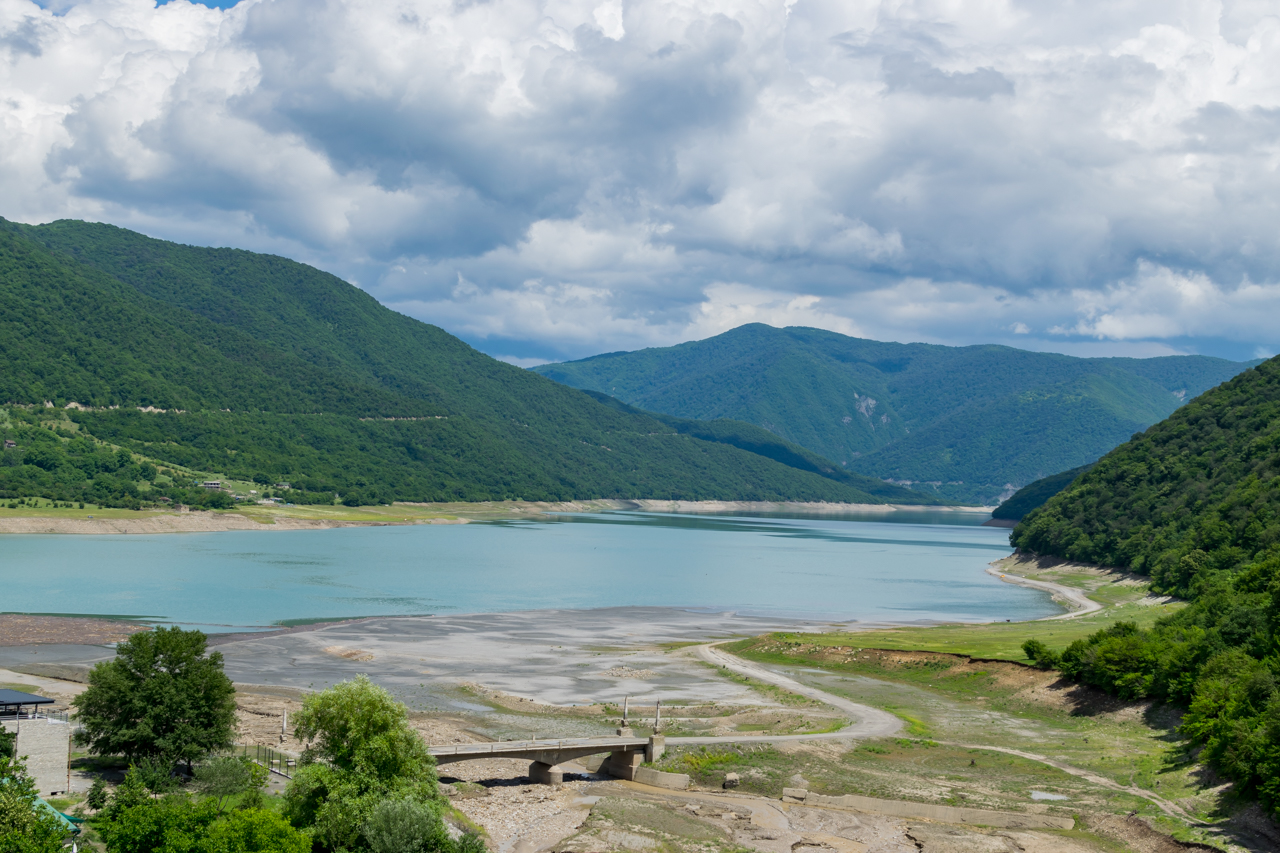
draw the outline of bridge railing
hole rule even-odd
[[[434,746],[429,746],[429,753],[438,756],[473,755],[484,755],[507,752],[546,751],[592,748],[598,748],[602,752],[627,747],[643,746],[649,741],[644,738],[599,737],[597,738],[581,738],[511,741],[502,741]]]

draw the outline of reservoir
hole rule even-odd
[[[551,516],[536,520],[274,532],[269,530],[157,535],[8,535],[0,543],[0,611],[128,616],[201,627],[252,626],[375,615],[442,614],[645,605],[776,616],[877,622],[1025,620],[1061,613],[1045,593],[1004,583],[984,571],[990,562],[1011,554],[1007,530],[980,526],[980,513],[897,512],[862,518],[745,517],[624,512]]]

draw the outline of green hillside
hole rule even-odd
[[[1280,360],[1272,359],[1191,402],[1169,418],[1100,459],[1094,468],[1038,510],[1028,515],[1015,530],[1013,544],[1026,550],[1150,573],[1162,590],[1186,592],[1193,579],[1189,567],[1203,560],[1192,552],[1205,553],[1203,570],[1232,570],[1280,541],[1280,405]]]
[[[1091,462],[1135,433],[1167,416],[1184,402],[1233,376],[1250,365],[1198,356],[1145,359],[1085,359],[992,346],[955,347],[875,342],[808,328],[779,329],[753,323],[704,341],[536,367],[534,371],[569,386],[607,393],[641,409],[688,418],[729,418],[753,423],[861,474],[908,484],[957,501],[995,503],[1015,489],[1053,473]]]
[[[1065,489],[1079,476],[1093,467],[1086,465],[1043,478],[1023,487],[992,511],[992,518],[1007,521],[1018,521],[1034,509],[1043,505],[1051,498]]]
[[[917,494],[849,474],[771,435],[752,448],[732,438],[742,427],[721,425],[724,437],[621,409],[481,354],[438,328],[395,313],[337,277],[286,259],[230,249],[204,249],[163,242],[110,226],[66,221],[32,227],[0,222],[0,405],[0,434],[17,445],[0,456],[0,498],[30,496],[132,505],[164,497],[187,500],[206,498],[156,468],[168,465],[262,482],[291,481],[298,500],[333,500],[335,493],[355,502],[629,497],[880,502],[920,501]],[[137,460],[110,451],[108,444],[139,454]]]
[[[1203,756],[1248,795],[1259,797],[1273,815],[1280,817],[1280,508],[1280,359],[1272,359],[1207,393],[1112,452],[1040,508],[1029,513],[1013,531],[1011,541],[1023,551],[1126,568],[1152,576],[1155,589],[1190,599],[1190,605],[1146,630],[1122,622],[1062,649],[1028,643],[1028,654],[1068,676],[1130,699],[1150,698],[1188,706],[1181,730],[1204,748]]]

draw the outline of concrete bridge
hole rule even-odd
[[[535,782],[557,784],[563,781],[563,772],[558,765],[567,761],[603,753],[609,754],[598,772],[633,781],[641,763],[657,761],[665,752],[665,736],[658,735],[647,738],[626,736],[490,742],[428,747],[438,765],[461,761],[494,758],[526,759],[532,761],[528,775]]]

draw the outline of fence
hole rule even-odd
[[[66,710],[46,710],[42,709],[34,712],[12,713],[0,713],[0,722],[13,722],[20,728],[22,720],[45,720],[67,724],[71,724],[70,712]],[[76,729],[81,728],[77,722]]]
[[[297,757],[268,747],[257,745],[237,745],[238,753],[247,757],[267,769],[271,772],[286,778],[291,778],[297,765]]]

